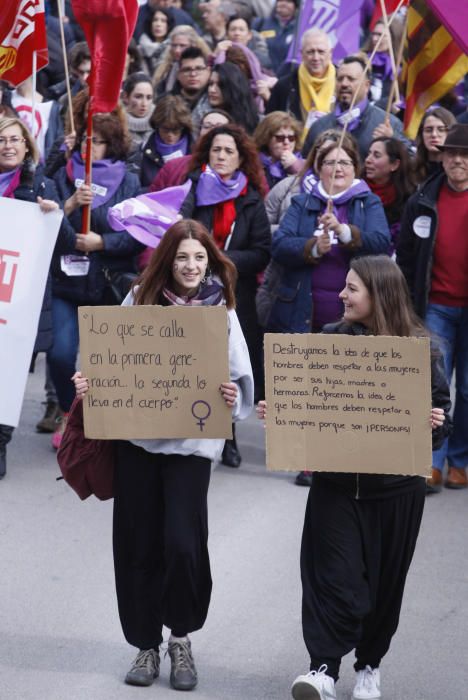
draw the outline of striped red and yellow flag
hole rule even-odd
[[[435,102],[442,97],[460,81],[468,70],[468,57],[453,39],[447,30],[428,8],[425,0],[412,0],[408,10],[407,39],[406,90],[405,131],[409,138],[414,139],[425,111]]]

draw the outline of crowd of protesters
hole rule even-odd
[[[110,207],[142,193],[189,183],[190,188],[180,209],[181,218],[201,223],[222,255],[220,266],[229,270],[230,293],[235,291],[237,314],[253,372],[253,393],[256,403],[264,398],[263,332],[303,333],[367,331],[329,329],[349,313],[349,271],[360,275],[359,260],[388,258],[404,275],[413,306],[407,326],[399,325],[394,335],[415,335],[425,326],[440,349],[448,385],[456,373],[452,433],[435,441],[432,471],[425,493],[468,487],[468,237],[468,129],[464,82],[425,112],[414,143],[403,132],[404,100],[386,108],[394,77],[389,49],[398,47],[403,29],[403,16],[394,17],[390,38],[382,19],[370,27],[373,2],[363,3],[359,51],[334,63],[331,37],[319,28],[308,29],[300,39],[300,63],[287,60],[296,40],[298,0],[148,1],[140,7],[135,33],[128,48],[120,104],[110,113],[93,116],[92,186],[84,184],[90,51],[66,1],[65,33],[71,85],[70,106],[59,48],[56,2],[46,2],[50,64],[38,74],[35,95],[31,78],[15,88],[0,80],[0,196],[38,202],[45,212],[59,207],[65,212],[51,264],[35,352],[46,352],[45,413],[37,425],[38,432],[51,433],[53,448],[59,447],[76,388],[70,379],[75,372],[79,340],[77,306],[117,303],[115,281],[127,280],[122,300],[136,276],[144,274],[152,253],[126,231],[113,231],[107,219]],[[323,697],[307,693],[310,686],[332,699],[340,665],[311,640],[311,673],[296,685],[296,698]],[[198,627],[182,623],[174,631],[183,681],[173,680],[174,687],[189,689],[197,683],[187,632]],[[356,666],[358,677],[354,698],[378,698],[378,665],[386,647],[378,659],[365,654]],[[126,682],[149,685],[159,672],[159,655],[140,654]],[[233,439],[226,442],[220,460],[229,467],[239,467],[242,458],[233,427]],[[0,479],[6,475],[6,448],[14,429],[3,424],[0,428]],[[307,511],[317,506],[320,492],[332,488],[326,482],[315,485]],[[404,280],[391,268],[388,274],[400,288],[400,303],[405,306]],[[314,473],[301,471],[296,478],[297,485],[314,485]],[[91,206],[89,233],[82,233],[82,209]],[[409,566],[419,523],[414,523],[405,566]],[[160,628],[148,646],[140,644],[142,652],[154,651],[160,643]],[[367,57],[383,33],[384,38],[369,67]],[[302,562],[309,579],[316,576],[309,562]],[[362,267],[369,285],[373,273]],[[197,236],[212,257],[202,233]],[[387,649],[393,628],[384,639]],[[129,640],[144,637],[128,633]]]

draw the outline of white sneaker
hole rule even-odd
[[[356,684],[353,693],[353,700],[376,700],[381,698],[380,685],[380,672],[378,668],[373,669],[368,665],[362,670],[356,672]]]
[[[296,700],[336,700],[335,684],[334,679],[326,674],[327,667],[324,663],[317,671],[313,670],[307,674],[298,676],[293,683],[291,689],[292,697]]]

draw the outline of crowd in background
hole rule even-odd
[[[91,55],[68,1],[65,5],[65,33],[72,99],[71,115],[67,96],[56,1],[46,3],[50,64],[38,73],[35,96],[31,77],[16,88],[0,81],[0,195],[35,201],[41,187],[66,213],[53,258],[41,320],[41,340],[35,351],[47,351],[46,410],[36,430],[51,433],[54,447],[58,448],[74,393],[70,379],[76,367],[78,347],[77,309],[79,305],[116,303],[116,281],[124,286],[147,265],[151,252],[125,231],[113,231],[106,216],[111,206],[146,191],[156,192],[190,181],[190,189],[179,213],[202,222],[237,268],[237,309],[253,366],[256,400],[263,399],[262,332],[317,332],[343,315],[343,304],[339,296],[352,258],[369,254],[388,254],[402,264],[417,310],[430,329],[443,337],[448,377],[456,367],[457,381],[454,435],[438,457],[427,490],[439,490],[448,449],[448,487],[466,487],[467,441],[459,433],[467,423],[467,376],[466,319],[468,300],[467,245],[437,219],[438,202],[457,219],[466,213],[466,181],[462,181],[456,203],[444,201],[448,181],[451,194],[455,170],[467,173],[466,94],[463,82],[427,111],[413,143],[403,133],[404,100],[394,101],[388,113],[387,104],[394,76],[389,47],[397,51],[403,30],[404,14],[397,16],[366,71],[367,57],[386,28],[382,20],[370,27],[374,2],[362,4],[359,52],[334,63],[330,36],[316,28],[309,29],[300,40],[300,64],[288,61],[297,37],[298,0],[185,0],[152,0],[140,5],[136,28],[128,49],[120,103],[112,113],[94,116],[92,147],[93,187],[82,184],[86,143],[86,122]],[[236,467],[242,459],[235,437],[224,446],[223,463]],[[0,472],[6,473],[5,447],[13,431],[7,426],[0,427]],[[91,205],[90,233],[81,234],[81,215],[84,205]],[[310,474],[301,472],[297,484],[310,484]],[[448,153],[459,159],[449,173]],[[456,253],[447,256],[445,235]],[[453,131],[452,145],[440,150]],[[348,129],[339,147],[343,125]]]

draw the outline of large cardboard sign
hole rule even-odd
[[[89,390],[84,399],[84,419],[85,435],[90,438],[113,439],[176,438],[227,438],[232,436],[231,413],[219,391],[220,384],[229,380],[228,339],[228,321],[226,307],[101,306],[103,307],[79,307],[80,351],[82,372],[89,380]]]
[[[50,262],[63,215],[60,210],[44,214],[38,204],[0,197],[0,424],[18,426],[25,388],[32,355]]]
[[[265,361],[267,418],[266,425],[267,469],[295,471],[305,470],[430,476],[431,463],[431,436],[430,419],[431,403],[430,350],[428,338],[412,338],[315,334],[265,334]]]

